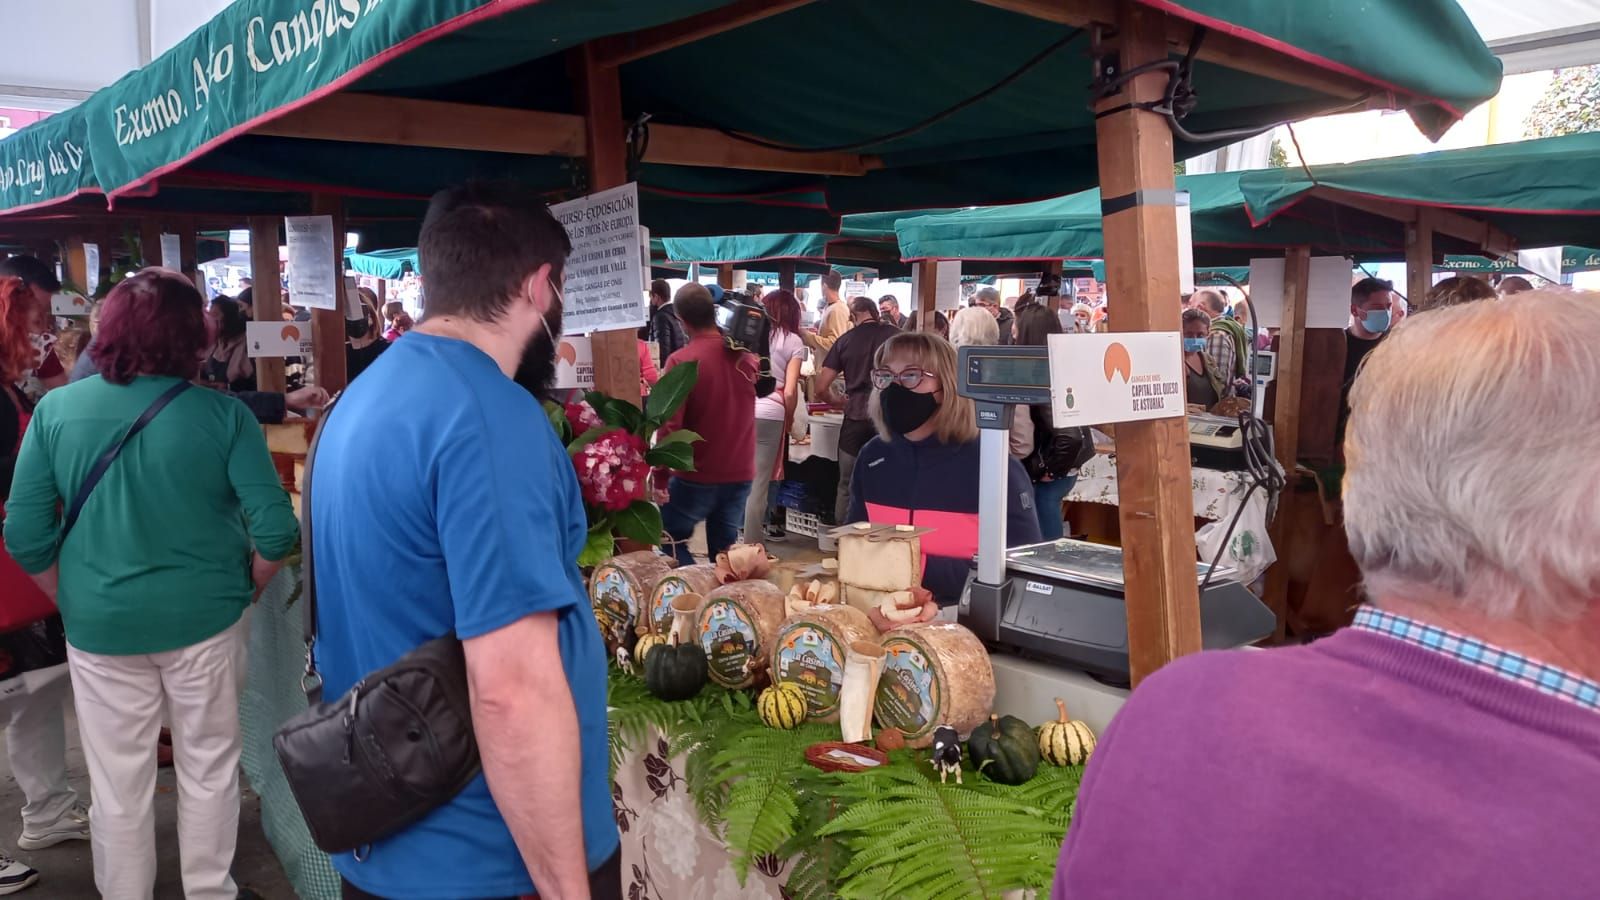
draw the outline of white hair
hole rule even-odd
[[[1600,413],[1594,393],[1600,381],[1600,296],[1541,291],[1518,294],[1499,303],[1466,303],[1405,320],[1369,355],[1351,391],[1343,497],[1348,542],[1371,593],[1401,595],[1420,588],[1457,598],[1461,605],[1488,616],[1534,620],[1577,617],[1600,595]]]
[[[951,344],[958,348],[965,346],[992,346],[998,344],[999,338],[998,322],[993,314],[981,307],[971,306],[958,310],[950,321],[949,331]]]

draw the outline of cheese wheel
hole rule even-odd
[[[666,634],[670,628],[672,616],[671,602],[673,598],[685,594],[707,595],[719,585],[715,566],[711,564],[697,564],[670,570],[660,577],[651,591],[646,615],[641,618],[640,625],[655,633]]]
[[[770,581],[743,581],[720,586],[708,595],[699,615],[699,635],[707,659],[710,679],[725,688],[736,689],[748,687],[765,677],[764,668],[785,617],[785,595]]]
[[[614,654],[617,646],[633,646],[638,619],[659,579],[675,565],[674,559],[652,551],[646,550],[617,555],[595,566],[590,581],[590,598],[597,622],[606,641],[608,654]]]
[[[853,534],[847,531],[837,535],[840,582],[852,587],[888,593],[906,590],[921,584],[921,559],[920,536],[893,533]]]
[[[773,683],[796,683],[805,695],[808,721],[834,722],[838,720],[840,695],[843,682],[846,653],[852,642],[874,640],[877,634],[866,614],[852,607],[836,605],[832,607],[815,607],[809,611],[789,618],[780,629],[773,645],[770,669]]]
[[[880,728],[895,728],[905,736],[908,746],[923,748],[932,745],[934,729],[947,724],[964,735],[989,718],[995,694],[994,674],[987,650],[973,633],[957,623],[937,622],[901,626],[884,634],[881,643],[886,656],[873,711]]]

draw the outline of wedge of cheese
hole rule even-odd
[[[262,426],[271,453],[301,456],[305,456],[309,447],[309,436],[306,422],[301,419],[279,424],[270,424]]]
[[[837,538],[840,583],[856,588],[889,593],[906,590],[920,585],[921,567],[920,537],[916,535],[887,534],[880,532],[873,535],[840,534]]]

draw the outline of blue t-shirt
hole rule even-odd
[[[535,612],[558,611],[560,653],[575,704],[581,733],[583,826],[591,872],[619,847],[608,780],[605,651],[576,563],[587,534],[585,516],[572,464],[539,405],[485,354],[466,342],[412,332],[376,360],[333,409],[318,446],[313,507],[320,629],[316,652],[329,698],[343,694],[362,677],[452,629],[464,640],[491,632]],[[333,858],[344,878],[370,893],[403,900],[514,896],[535,888],[481,774],[456,799],[400,833],[380,842],[359,862],[349,852]]]

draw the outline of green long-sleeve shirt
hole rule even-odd
[[[69,642],[82,651],[106,655],[146,654],[181,648],[210,638],[235,623],[252,598],[250,563],[252,547],[268,560],[281,560],[296,544],[299,532],[290,501],[275,470],[263,434],[247,408],[231,396],[195,387],[178,396],[124,450],[89,497],[71,534],[56,553],[62,507],[71,502],[98,457],[121,437],[132,423],[176,379],[143,376],[122,387],[95,377],[53,390],[38,405],[18,455],[4,525],[5,546],[26,571],[37,574],[59,562],[58,601]]]

